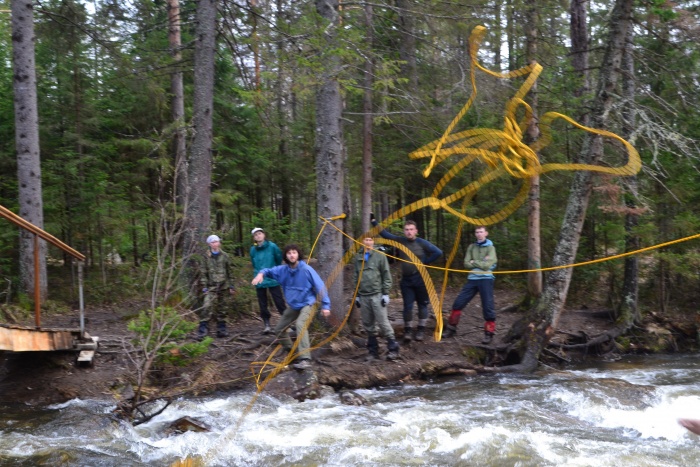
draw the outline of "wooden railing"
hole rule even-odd
[[[0,205],[0,216],[8,220],[14,224],[34,234],[34,292],[35,314],[35,324],[37,328],[41,328],[41,314],[40,307],[41,303],[40,276],[40,257],[39,238],[41,238],[65,252],[74,258],[78,261],[79,302],[80,314],[80,334],[81,340],[84,336],[84,313],[83,290],[83,265],[85,260],[85,256],[59,240],[53,236],[4,207]]]

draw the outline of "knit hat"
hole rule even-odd
[[[263,229],[259,227],[255,227],[251,232],[251,235],[253,235],[257,232],[259,232],[259,231],[264,233],[264,231]]]
[[[210,244],[217,241],[220,241],[220,238],[216,235],[211,235],[206,239],[207,244]]]

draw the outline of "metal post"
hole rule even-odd
[[[38,329],[41,325],[40,308],[41,304],[40,285],[40,272],[39,237],[35,233],[34,238],[34,291],[35,313],[35,324]]]
[[[80,321],[80,340],[84,339],[84,309],[83,286],[83,261],[78,261],[78,271],[79,293],[79,299]]]

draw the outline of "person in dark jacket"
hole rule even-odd
[[[235,290],[231,267],[231,261],[228,255],[222,251],[220,238],[216,235],[210,235],[207,239],[208,249],[204,256],[200,266],[201,277],[200,282],[204,296],[204,305],[198,312],[200,322],[197,337],[200,341],[208,335],[208,323],[214,314],[217,321],[217,337],[228,337],[225,320],[227,313],[225,309],[226,294],[234,295]]]
[[[400,285],[403,302],[404,336],[404,342],[409,342],[414,339],[418,341],[424,340],[426,323],[428,318],[428,311],[429,297],[425,283],[416,266],[410,261],[401,261],[401,280]],[[382,229],[379,233],[382,237],[403,244],[425,264],[429,264],[435,261],[442,255],[442,251],[436,246],[424,239],[418,237],[418,231],[415,221],[407,220],[404,224],[404,237],[394,235]],[[418,305],[418,325],[414,335],[412,331],[413,305],[415,301]],[[373,227],[379,224],[372,213],[370,220]],[[407,254],[401,252],[399,257],[408,260]]]
[[[481,343],[490,344],[495,333],[495,324],[496,318],[494,300],[494,288],[495,276],[491,273],[496,267],[497,259],[495,247],[491,241],[487,238],[488,232],[484,226],[478,226],[475,230],[476,241],[468,246],[464,261],[465,268],[470,270],[467,282],[459,293],[452,306],[452,310],[442,336],[448,338],[455,335],[461,312],[478,292],[481,299],[483,317],[485,322],[484,327],[484,337]]]
[[[266,239],[266,234],[262,228],[256,226],[251,232],[255,243],[250,250],[250,256],[255,275],[262,269],[275,267],[282,263],[282,253],[279,247],[274,243]],[[270,320],[271,316],[268,306],[268,292],[281,316],[286,308],[282,290],[278,282],[270,278],[265,278],[261,283],[256,286],[256,292],[261,315],[264,325],[263,335],[271,333]]]
[[[321,303],[321,313],[325,316],[329,316],[331,303],[325,286],[317,272],[303,261],[303,252],[299,246],[291,244],[284,247],[283,256],[285,264],[260,270],[252,281],[252,285],[257,286],[266,278],[271,278],[277,281],[282,287],[287,302],[287,306],[280,320],[274,328],[273,332],[287,352],[291,350],[292,342],[284,331],[293,323],[296,323],[297,337],[299,344],[297,350],[298,355],[294,367],[299,370],[305,370],[311,367],[310,343],[308,329],[308,323],[317,301],[320,297]]]
[[[355,256],[354,265],[353,284],[357,284],[359,280],[355,305],[360,309],[362,325],[368,334],[367,345],[370,359],[375,359],[379,357],[379,350],[377,336],[380,335],[387,340],[387,360],[394,360],[398,358],[399,352],[399,345],[395,340],[394,331],[389,321],[387,313],[387,306],[390,300],[389,295],[392,284],[391,274],[386,256],[374,250],[374,239],[366,236],[363,240],[364,250]]]

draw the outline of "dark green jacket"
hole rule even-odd
[[[282,253],[280,249],[275,243],[265,240],[262,245],[253,245],[250,250],[250,255],[251,261],[254,271],[253,275],[257,275],[262,269],[272,268],[281,264],[282,262]],[[260,288],[267,288],[277,286],[280,284],[276,281],[266,276],[263,281],[255,287]]]
[[[388,262],[386,256],[375,251],[370,252],[369,258],[365,261],[364,258],[365,254],[363,250],[355,256],[354,265],[353,284],[357,284],[357,281],[360,276],[360,270],[362,274],[358,291],[358,295],[368,295],[380,293],[384,295],[388,295],[392,285],[392,280]]]

